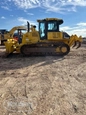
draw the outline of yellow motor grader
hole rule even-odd
[[[69,36],[66,32],[63,32],[59,30],[59,24],[60,26],[63,22],[63,20],[62,19],[54,18],[48,18],[44,19],[38,20],[37,21],[39,24],[39,30],[36,30],[36,26],[32,25],[29,24],[29,22],[27,23],[28,27],[28,31],[24,34],[23,35],[22,37],[17,40],[13,38],[12,39],[8,39],[5,43],[6,48],[6,52],[7,56],[12,53],[15,52],[20,53],[27,56],[38,55],[62,55],[62,56],[66,55],[70,52],[70,48],[73,44],[73,47],[77,45],[77,49],[78,48],[81,46],[82,38],[81,36],[79,37],[76,35]]]

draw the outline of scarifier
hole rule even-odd
[[[28,30],[24,35],[23,33],[22,39],[18,38],[18,40],[14,39],[15,38],[9,39],[5,42],[6,50],[6,56],[7,56],[12,53],[15,52],[20,53],[27,56],[38,55],[55,55],[53,56],[59,55],[63,56],[68,54],[70,52],[70,48],[71,46],[75,47],[78,43],[77,49],[78,48],[81,46],[82,39],[81,35],[79,38],[77,35],[73,35],[71,36],[69,35],[65,32],[60,31],[59,28],[59,24],[60,26],[63,22],[63,20],[62,19],[54,18],[48,18],[44,19],[38,20],[37,21],[39,24],[39,30],[36,30],[36,26],[28,24],[30,23],[28,21],[27,24]]]

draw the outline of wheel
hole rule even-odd
[[[60,50],[63,55],[67,55],[70,51],[70,47],[66,44],[63,44],[60,46]]]

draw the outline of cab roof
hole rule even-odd
[[[62,24],[63,22],[63,20],[58,18],[46,18],[44,19],[38,19],[37,22],[48,21],[56,21],[60,23],[58,24]]]

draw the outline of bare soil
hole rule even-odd
[[[53,56],[33,57],[24,57],[18,54],[14,54],[14,55],[8,58],[3,58],[2,56],[5,52],[5,48],[2,46],[0,46],[0,115],[86,115],[86,44],[84,44],[81,48],[77,49],[71,49],[71,51],[67,56],[63,57]]]

